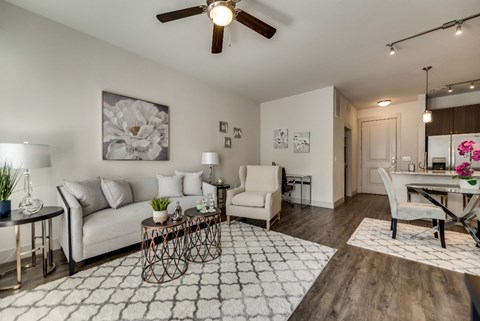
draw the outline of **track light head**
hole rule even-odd
[[[395,55],[395,49],[393,45],[389,45],[390,48],[389,53],[391,55]]]
[[[469,87],[469,89],[474,89],[475,87],[475,85],[473,81],[472,81]]]
[[[458,25],[457,23],[455,34],[457,35],[461,35],[463,33],[462,28],[462,22],[458,22]]]
[[[451,86],[448,86],[448,91],[450,94],[453,90]]]

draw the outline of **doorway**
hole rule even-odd
[[[352,197],[352,177],[353,173],[352,160],[352,130],[346,126],[344,129],[344,198],[346,202],[348,197]]]
[[[397,117],[392,118],[368,120],[361,122],[361,189],[363,193],[380,194],[386,195],[386,191],[382,180],[377,170],[379,167],[389,168],[393,158],[396,162],[397,146]]]

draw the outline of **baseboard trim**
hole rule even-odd
[[[342,198],[341,198],[336,201],[335,200],[334,207],[335,208],[344,203],[345,200],[343,196]]]

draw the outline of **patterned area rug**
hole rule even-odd
[[[467,234],[445,230],[446,249],[441,248],[440,241],[433,236],[433,232],[425,230],[428,228],[407,224],[399,223],[397,227],[397,239],[391,239],[390,221],[386,221],[368,218],[365,218],[350,238],[347,244],[403,258],[462,273],[468,273],[476,275],[480,275],[480,249],[476,247],[475,243],[471,237]],[[415,235],[422,232],[426,232],[416,236]]]
[[[40,286],[35,289],[7,297],[0,301],[0,321],[18,320],[43,320],[47,321],[64,320],[219,320],[225,321],[268,320],[287,320],[314,282],[336,250],[332,248],[271,231],[267,233],[264,229],[233,221],[230,227],[226,224],[222,224],[222,257],[208,263],[190,263],[186,274],[178,279],[161,285],[154,285],[141,281],[141,252],[136,253],[79,273]]]

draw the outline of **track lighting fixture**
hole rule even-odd
[[[439,30],[450,28],[456,26],[456,29],[455,34],[458,35],[462,34],[462,26],[463,22],[464,22],[477,17],[480,17],[480,13],[478,13],[473,15],[463,18],[457,20],[453,20],[445,23],[440,26],[427,30],[411,36],[392,42],[387,44],[386,46],[389,47],[389,51],[390,55],[394,55],[395,53],[394,45],[423,35]]]
[[[394,49],[393,45],[388,46],[390,47],[389,53],[391,54],[389,55],[394,55],[395,53],[395,47]]]
[[[391,101],[392,100],[380,100],[382,101],[378,101],[377,104],[382,107],[386,107],[386,106],[390,105]]]
[[[453,91],[453,87],[464,84],[469,84],[469,89],[475,89],[475,82],[480,81],[480,79],[472,79],[474,80],[470,80],[456,83],[452,84],[446,85],[448,93],[454,92]]]
[[[461,21],[457,23],[456,30],[455,34],[457,35],[461,35],[463,33],[462,28],[462,23]]]

